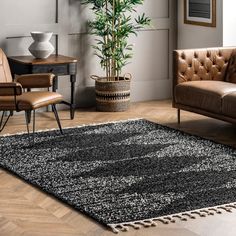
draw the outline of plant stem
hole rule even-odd
[[[112,43],[113,41],[112,50],[112,60],[111,65],[112,63],[111,67],[112,65],[112,78],[113,76],[115,80],[115,65],[114,54],[115,46],[117,45],[114,45],[115,37],[115,31],[114,33],[115,27],[115,0],[113,0],[113,13],[112,18],[113,16],[112,23]]]
[[[117,63],[116,61],[116,66],[117,80],[119,80],[120,74],[119,68]],[[120,48],[120,40],[118,36],[117,37],[116,39],[117,45],[116,44],[117,48]],[[118,22],[118,27],[117,32],[121,31],[120,30],[120,17],[119,15]],[[118,4],[120,5],[120,0],[118,0]]]
[[[110,77],[109,72],[108,58],[106,55],[105,60],[105,67],[106,77],[108,78]],[[106,35],[104,37],[105,48],[107,48],[108,44],[107,46],[108,42],[108,34],[106,33]],[[108,13],[108,0],[106,0],[105,5],[105,10],[107,16]],[[107,33],[108,31],[108,27],[106,27],[106,31]]]

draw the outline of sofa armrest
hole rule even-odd
[[[50,73],[44,73],[40,74],[30,74],[20,75],[16,75],[15,80],[17,82],[21,84],[23,88],[47,88],[52,86],[55,75]]]

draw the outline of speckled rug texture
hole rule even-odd
[[[22,178],[27,182],[37,186],[44,191],[51,194],[66,203],[112,229],[114,233],[127,230],[131,227],[138,229],[144,226],[155,226],[158,222],[167,223],[175,222],[177,218],[184,220],[230,211],[236,207],[236,153],[235,149],[194,136],[142,119],[64,129],[64,135],[60,135],[57,130],[38,132],[35,136],[35,145],[30,147],[27,134],[20,134],[0,137],[0,166]]]

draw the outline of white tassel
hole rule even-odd
[[[222,210],[221,212],[218,208],[209,208],[209,210],[214,211],[218,214],[222,214]]]
[[[192,219],[196,219],[196,217],[190,213],[184,213],[181,215],[186,216]]]
[[[228,207],[224,206],[226,207],[218,207],[218,209],[222,209],[228,212],[232,212],[232,208]]]
[[[192,214],[196,214],[200,216],[201,217],[206,217],[207,216],[206,213],[205,213],[198,211],[194,211],[190,213]]]
[[[176,221],[173,217],[167,216],[168,217],[163,217],[163,218],[168,220],[172,223],[176,223]]]
[[[180,214],[175,215],[171,216],[179,219],[182,221],[187,221],[187,218]]]
[[[131,226],[135,229],[137,230],[141,228],[141,225],[134,223],[130,223],[130,227]]]
[[[114,233],[118,233],[121,231],[128,231],[130,226],[131,227],[137,230],[142,228],[143,227],[148,227],[155,226],[159,225],[156,222],[158,221],[164,224],[174,223],[176,222],[175,218],[183,221],[187,221],[189,219],[197,219],[196,215],[200,217],[205,217],[210,215],[214,215],[215,213],[220,214],[224,212],[232,212],[233,209],[236,209],[236,203],[229,203],[231,204],[227,204],[213,207],[200,209],[192,211],[184,212],[183,213],[166,216],[155,218],[140,220],[141,221],[126,222],[118,224],[108,224],[109,228],[110,226],[111,228]]]

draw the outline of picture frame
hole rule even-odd
[[[216,27],[216,0],[184,0],[184,23],[187,24],[197,25],[209,27]]]

